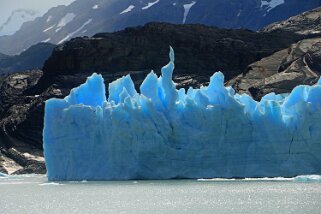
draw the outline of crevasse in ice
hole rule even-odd
[[[109,84],[109,96],[106,100],[104,80],[101,75],[95,74],[88,78],[86,83],[72,90],[65,99],[49,99],[45,105],[44,151],[49,180],[104,180],[149,179],[237,177],[273,177],[277,176],[290,177],[302,174],[321,174],[321,81],[313,86],[297,86],[288,96],[271,93],[265,96],[258,103],[246,94],[236,94],[231,87],[224,87],[224,76],[219,71],[213,75],[208,86],[197,89],[190,88],[186,91],[182,89],[177,90],[172,79],[174,67],[174,53],[171,48],[169,64],[162,68],[162,75],[159,77],[152,71],[140,86],[140,93],[137,92],[129,74]]]

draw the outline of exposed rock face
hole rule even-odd
[[[317,34],[321,35],[321,7],[319,7],[313,10],[309,11],[308,11],[296,16],[294,16],[284,21],[277,22],[269,25],[265,27],[260,31],[265,32],[269,32],[279,30],[287,31],[305,35]]]
[[[318,8],[290,18],[284,21],[272,24],[262,29],[261,32],[271,32],[286,31],[290,33],[295,33],[313,38],[300,41],[283,50],[277,52],[256,62],[249,65],[243,73],[227,83],[228,85],[232,85],[237,91],[251,94],[254,98],[258,100],[266,94],[271,92],[280,93],[288,93],[296,86],[300,84],[313,84],[318,80],[321,73],[321,18],[321,8]]]
[[[246,30],[230,30],[214,28],[201,25],[177,25],[161,23],[151,23],[143,27],[131,28],[115,33],[103,33],[95,35],[93,38],[76,38],[56,48],[52,55],[46,62],[44,66],[44,76],[40,79],[37,89],[38,93],[49,87],[53,83],[62,88],[71,88],[77,86],[86,79],[84,78],[94,72],[101,73],[107,81],[113,80],[119,76],[130,72],[134,80],[139,83],[152,68],[158,73],[161,67],[166,64],[168,49],[170,45],[175,49],[176,57],[176,76],[173,78],[180,78],[188,76],[195,77],[196,81],[195,84],[209,81],[209,77],[216,71],[222,71],[228,80],[243,72],[247,65],[286,47],[302,38],[298,35],[280,32],[276,33],[258,33]]]
[[[259,61],[249,65],[246,71],[227,83],[228,85],[232,85],[238,92],[251,94],[255,99],[260,100],[263,95],[272,92],[278,93],[277,94],[290,92],[295,86],[302,84],[312,85],[316,83],[321,74],[321,38],[315,38],[313,39],[306,39],[294,44],[287,49],[279,51],[268,57],[264,58]]]
[[[0,136],[0,164],[2,167],[1,171],[7,173],[44,173],[45,171],[44,161],[42,157],[42,132],[43,110],[44,101],[49,98],[55,96],[59,97],[59,92],[49,89],[40,95],[31,94],[27,93],[29,89],[36,85],[43,73],[39,70],[13,74],[0,80],[0,125],[1,129]]]

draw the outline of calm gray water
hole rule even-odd
[[[7,178],[0,178],[0,213],[321,213],[321,182],[297,182],[291,179],[257,180],[184,180],[162,181],[134,181],[112,182],[76,182],[48,183],[45,176],[18,176]]]

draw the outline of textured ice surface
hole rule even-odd
[[[319,175],[300,175],[302,176],[298,176],[294,178],[294,181],[303,182],[321,182],[321,176]]]
[[[0,172],[0,177],[6,177],[7,175],[3,173]]]
[[[69,96],[64,99],[51,99],[47,101],[45,109],[44,150],[49,180],[81,180],[148,179],[235,177],[291,177],[302,174],[321,174],[321,82],[313,86],[298,86],[288,96],[271,93],[262,98],[261,102],[256,102],[249,96],[236,94],[232,88],[224,86],[224,75],[218,71],[211,77],[209,86],[198,89],[177,90],[172,79],[174,67],[174,54],[171,48],[169,64],[163,67],[161,77],[152,72],[148,75],[140,87],[140,93],[137,92],[129,75],[117,80],[109,85],[109,97],[106,101],[104,80],[100,75],[94,74],[82,85],[72,90]]]

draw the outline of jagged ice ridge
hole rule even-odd
[[[112,180],[135,179],[207,178],[220,177],[226,178],[239,177],[273,177],[277,176],[290,177],[302,174],[321,174],[321,80],[314,86],[298,86],[289,95],[277,95],[273,93],[264,96],[259,103],[246,94],[236,94],[232,87],[224,87],[224,75],[219,71],[211,77],[209,86],[198,89],[176,89],[172,77],[174,66],[174,53],[171,47],[169,64],[162,68],[162,75],[159,77],[152,71],[140,86],[140,94],[136,90],[129,74],[109,84],[109,97],[106,101],[104,80],[101,75],[95,74],[88,78],[86,83],[72,90],[65,99],[49,99],[45,105],[44,150],[48,180]]]

